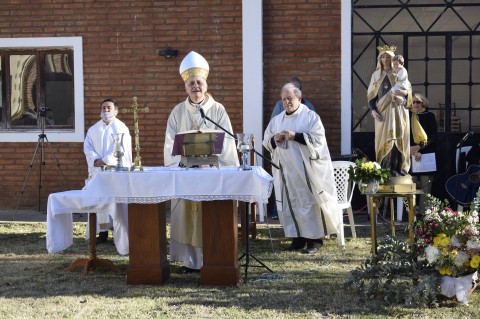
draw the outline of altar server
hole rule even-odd
[[[104,99],[101,104],[100,120],[88,129],[84,144],[84,151],[88,167],[88,177],[86,184],[106,165],[113,166],[117,165],[117,159],[114,155],[114,140],[112,134],[119,133],[123,133],[123,142],[124,154],[121,160],[122,166],[130,168],[132,165],[132,155],[131,136],[128,128],[123,122],[116,118],[118,114],[118,105],[116,101],[112,99]],[[107,241],[109,228],[113,226],[115,243],[120,254],[128,254],[128,233],[124,234],[116,233],[115,225],[113,225],[108,214],[97,214],[97,231],[99,231],[99,236],[96,240],[97,245]],[[115,215],[123,220],[124,224],[127,224],[128,208],[127,204],[117,204]],[[87,226],[87,236],[90,236],[88,230]],[[122,226],[117,229],[124,229]]]
[[[218,130],[218,127],[201,116],[200,107],[205,115],[225,129],[232,133],[232,126],[224,106],[216,101],[208,92],[207,78],[209,73],[209,65],[205,58],[196,52],[192,51],[182,61],[179,69],[180,75],[185,83],[185,89],[188,96],[185,100],[174,107],[168,118],[164,149],[164,158],[165,166],[177,166],[181,159],[180,155],[173,156],[172,153],[175,135],[180,132],[201,129]],[[172,200],[171,208],[170,261],[182,261],[184,265],[176,269],[178,273],[198,272],[203,267],[202,234],[202,203],[186,200]],[[219,157],[220,166],[238,166],[239,163],[235,140],[226,134],[221,155]]]

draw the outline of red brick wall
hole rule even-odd
[[[113,96],[124,107],[132,106],[132,96],[137,96],[139,105],[148,104],[150,113],[139,115],[140,141],[143,166],[162,165],[165,128],[170,109],[186,97],[183,83],[177,71],[182,58],[191,50],[201,53],[210,63],[209,91],[217,100],[224,104],[232,121],[234,131],[242,131],[242,0],[190,1],[133,1],[111,0],[94,1],[48,0],[19,0],[0,2],[0,37],[50,37],[83,36],[85,108],[85,125],[86,129],[98,120],[100,101]],[[304,81],[305,96],[312,101],[320,113],[327,130],[331,152],[339,150],[340,121],[340,1],[264,0],[264,29],[265,123],[270,114],[282,85],[293,74],[300,76]],[[40,167],[38,160],[30,167],[36,143],[0,143],[0,167],[5,173],[0,176],[0,209],[13,209],[19,201],[19,209],[38,208]],[[42,168],[41,210],[45,210],[48,193],[82,188],[87,173],[82,143],[50,143],[51,150],[45,146],[45,164]],[[159,55],[159,50],[168,47],[179,50],[179,57],[168,59]],[[133,135],[133,115],[120,113],[119,118],[129,125]],[[20,202],[19,197],[27,175],[29,175]]]
[[[341,63],[341,0],[320,1],[298,0],[263,0],[264,15],[263,25],[264,33],[264,67],[265,71],[264,112],[265,124],[269,119],[274,106],[280,98],[280,89],[291,76],[299,76],[303,82],[302,95],[312,102],[320,116],[325,127],[328,144],[331,153],[340,153],[340,115],[341,103],[340,99]]]

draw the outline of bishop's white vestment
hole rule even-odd
[[[172,200],[171,205],[170,261],[183,261],[184,266],[194,269],[200,269],[203,265],[202,240],[202,207],[201,202],[197,202],[186,200]],[[219,130],[220,128],[202,117],[198,108],[189,102],[188,97],[185,101],[175,106],[168,119],[164,149],[164,158],[165,166],[171,166],[178,165],[181,159],[180,155],[172,156],[173,145],[175,136],[178,133],[191,130]],[[215,101],[211,95],[207,94],[204,102],[200,105],[203,110],[205,115],[217,123],[229,132],[232,132],[232,127],[227,113],[223,105]],[[220,166],[239,166],[239,161],[235,141],[230,135],[225,134],[223,149],[219,159]]]

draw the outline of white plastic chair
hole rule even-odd
[[[349,176],[348,171],[351,166],[356,167],[355,163],[348,161],[333,161],[334,174],[337,192],[337,196],[338,204],[342,214],[341,218],[342,222],[342,234],[340,234],[342,237],[342,245],[344,245],[343,224],[343,214],[344,210],[347,210],[350,225],[353,238],[356,238],[356,233],[353,214],[351,203],[353,192],[356,184],[349,180]]]

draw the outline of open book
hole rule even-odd
[[[224,131],[214,130],[190,130],[188,131],[180,132],[175,135],[174,143],[172,153],[172,155],[195,156],[221,154],[223,147],[223,143],[225,135]]]
[[[423,153],[421,154],[421,158],[418,162],[412,154],[411,159],[411,167],[412,173],[433,172],[437,171],[436,166],[436,160],[435,153]]]

